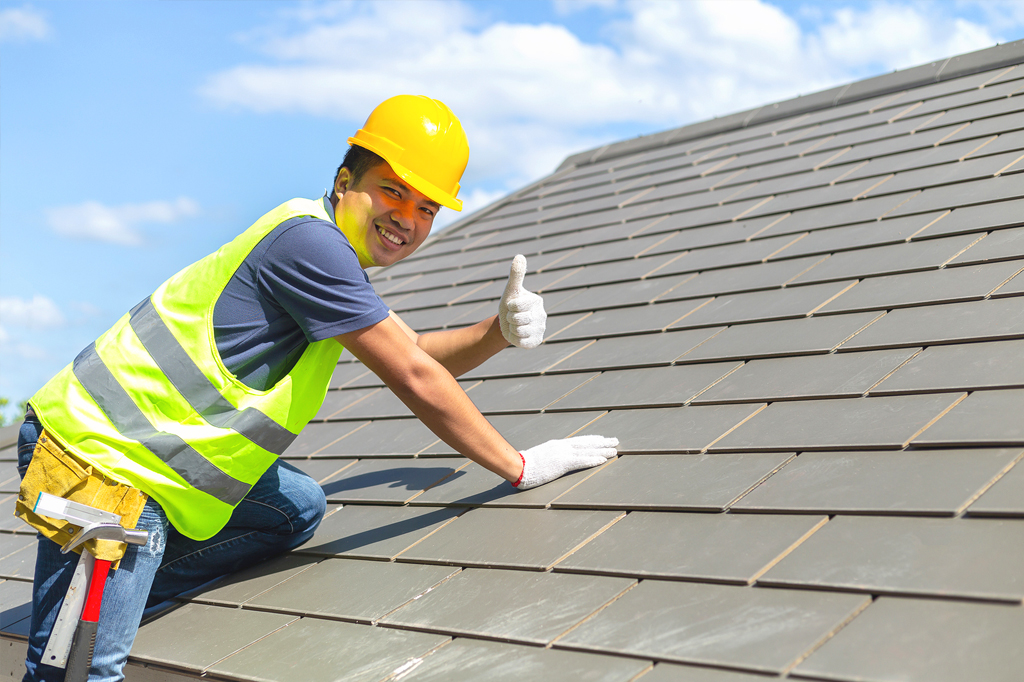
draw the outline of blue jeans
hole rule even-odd
[[[119,681],[145,609],[157,607],[177,595],[225,575],[300,546],[312,536],[327,508],[324,493],[314,480],[283,460],[277,460],[236,508],[225,528],[206,541],[189,540],[170,525],[161,506],[150,497],[135,528],[150,531],[148,544],[140,547],[130,545],[117,570],[110,573],[103,593],[97,637],[89,680]],[[40,536],[34,578],[32,611],[25,681],[63,681],[65,670],[46,665],[41,658],[78,560],[77,553],[61,554],[59,545]],[[30,413],[20,429],[18,445],[19,471],[23,477],[42,429],[37,419]]]

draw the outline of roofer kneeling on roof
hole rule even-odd
[[[324,493],[314,480],[279,458],[319,409],[343,346],[365,364],[437,435],[456,450],[522,489],[540,485],[573,470],[599,465],[615,454],[616,439],[588,436],[551,441],[519,453],[485,420],[454,379],[511,344],[530,349],[542,343],[546,317],[541,297],[522,288],[525,259],[517,255],[497,315],[465,328],[418,335],[379,299],[364,268],[391,265],[412,254],[427,236],[440,206],[462,210],[457,195],[470,150],[460,122],[445,104],[425,97],[401,95],[380,103],[354,138],[335,179],[333,192],[320,200],[292,199],[272,210],[229,243],[170,278],[80,354],[33,397],[19,439],[19,467],[24,480],[18,512],[56,541],[61,536],[30,508],[41,490],[120,513],[123,525],[149,531],[148,545],[106,548],[120,564],[106,582],[90,679],[119,680],[144,610],[213,579],[299,546],[312,536],[326,508]],[[40,660],[78,559],[44,536],[38,546],[26,680],[63,679],[64,671]]]

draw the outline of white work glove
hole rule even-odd
[[[592,435],[586,435],[563,439],[551,440],[527,450],[521,452],[524,466],[520,479],[514,485],[520,489],[529,489],[554,480],[569,472],[601,465],[617,454],[618,439]]]
[[[546,324],[546,314],[541,296],[526,290],[522,286],[526,270],[526,259],[522,254],[514,256],[509,279],[499,305],[499,321],[501,332],[506,341],[518,347],[529,349],[539,346],[543,340]]]

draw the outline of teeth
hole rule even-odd
[[[389,232],[379,227],[378,230],[386,239],[397,245],[402,245],[404,242],[397,237]]]

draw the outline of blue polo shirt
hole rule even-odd
[[[266,391],[290,371],[308,344],[374,325],[387,317],[390,310],[376,294],[351,245],[335,223],[308,216],[287,220],[268,233],[249,254],[234,274],[215,304],[213,322],[216,345],[226,368],[247,386]],[[326,196],[323,203],[333,220],[333,210]]]

